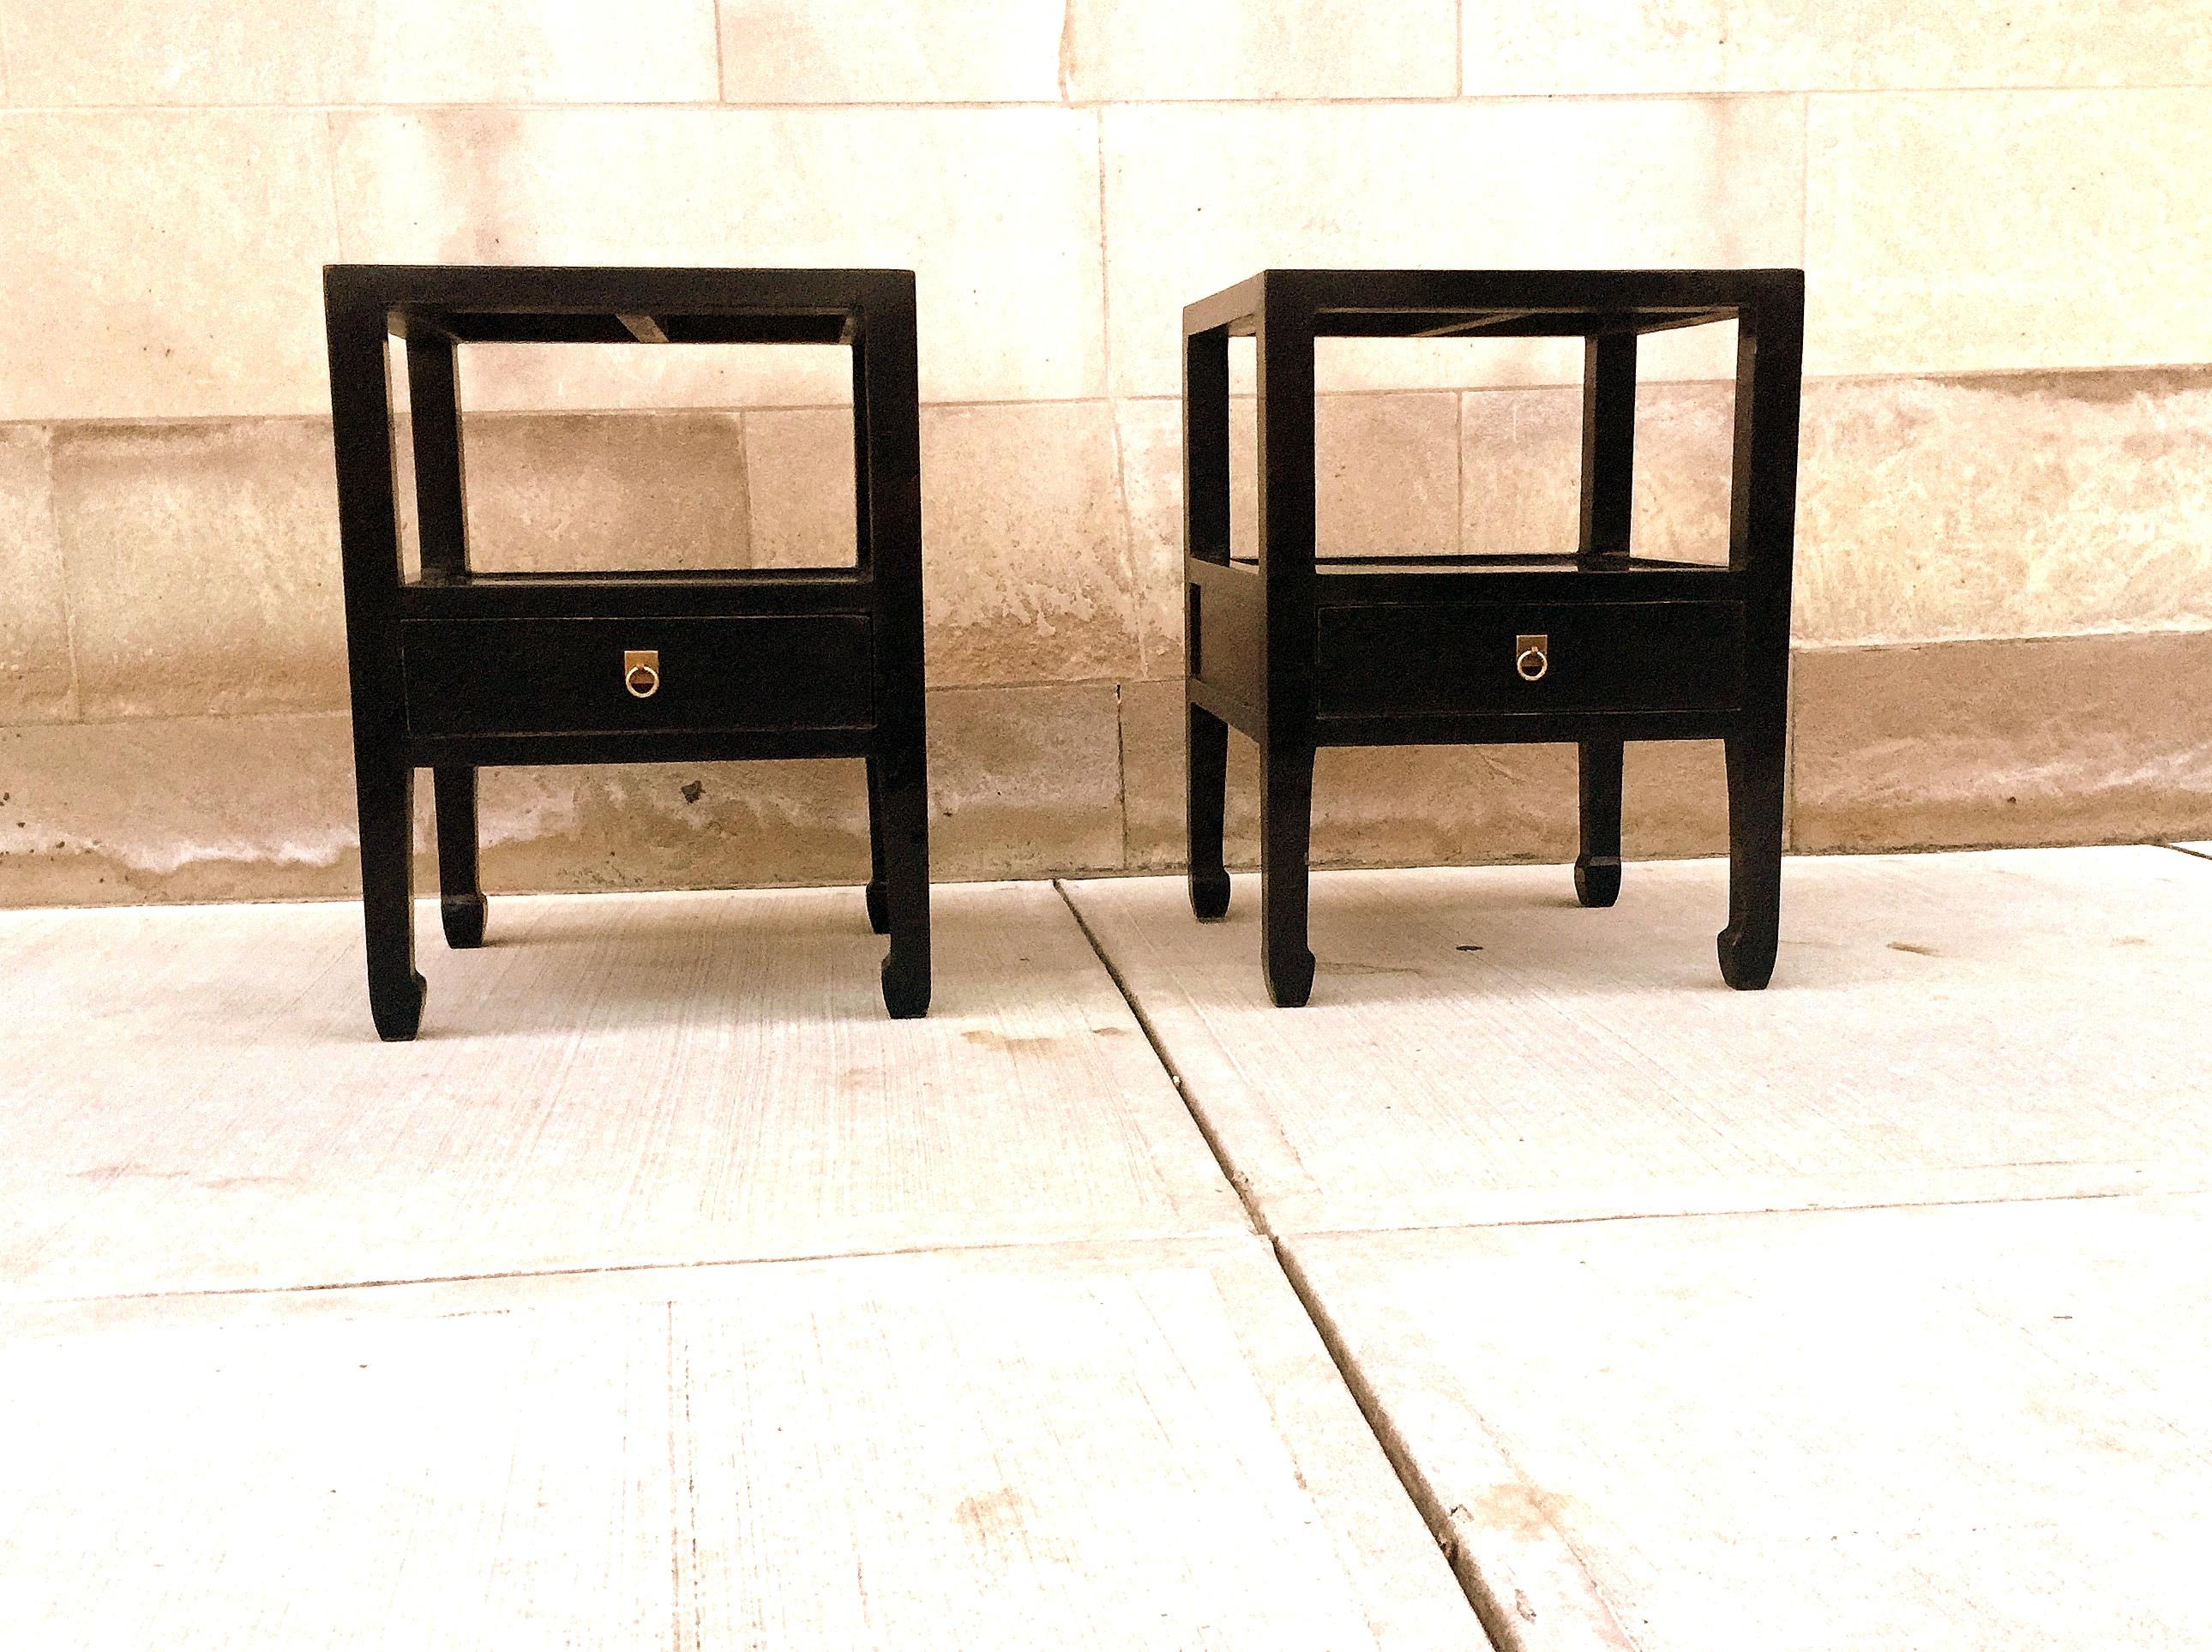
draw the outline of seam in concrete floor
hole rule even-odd
[[[978,1254],[1059,1249],[1096,1251],[1101,1241],[1049,1238],[925,1243],[897,1247],[687,1260],[496,1269],[484,1272],[200,1289],[163,1289],[0,1302],[0,1314],[10,1309],[57,1309],[112,1303],[287,1297],[538,1279],[584,1278],[631,1274],[679,1274],[750,1267],[860,1261],[915,1256]],[[1171,1235],[1150,1235],[1106,1242],[1135,1245],[1206,1242]]]
[[[1396,1234],[1729,1218],[1842,1215],[1890,1211],[2142,1199],[2147,1197],[2184,1197],[2212,1193],[2212,1179],[2204,1185],[2177,1185],[2053,1193],[2005,1193],[1978,1197],[1962,1194],[1917,1199],[1871,1200],[1868,1201],[1621,1212],[1447,1222],[1394,1223],[1388,1226],[1301,1230],[1298,1238],[1352,1238]]]
[[[1382,1451],[1438,1546],[1485,1634],[1497,1652],[1523,1652],[1525,1643],[1512,1626],[1512,1613],[1496,1597],[1452,1533],[1449,1514],[1370,1386],[1363,1379],[1333,1321],[1290,1254],[1224,1145],[1191,1098],[1183,1078],[1152,1021],[1067,890],[1064,879],[1054,878],[1053,887],[1127,1005],[1206,1144],[1298,1302]],[[1574,1558],[1588,1577],[1589,1569],[1577,1552]]]

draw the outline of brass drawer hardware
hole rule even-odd
[[[629,650],[623,655],[623,684],[632,696],[641,699],[649,698],[657,692],[660,685],[658,650]]]
[[[1521,679],[1532,683],[1541,680],[1548,672],[1548,636],[1545,634],[1516,635],[1515,668]]]

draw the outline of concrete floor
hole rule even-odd
[[[0,1647],[1399,1648],[2204,1647],[2212,1609],[2194,1581],[2212,1544],[2212,859],[2153,847],[1791,862],[1781,966],[1765,995],[1729,993],[1711,958],[1726,879],[1716,863],[1632,866],[1619,908],[1583,913],[1559,868],[1339,874],[1316,880],[1313,1005],[1279,1013],[1261,993],[1250,880],[1223,926],[1195,926],[1172,878],[939,890],[935,1011],[923,1023],[884,1020],[856,891],[495,899],[490,948],[449,954],[424,926],[425,1036],[380,1047],[368,1028],[354,910],[329,904],[0,914]]]

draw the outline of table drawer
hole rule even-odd
[[[413,621],[401,625],[408,726],[416,737],[861,726],[872,721],[871,622],[863,615],[773,616]]]
[[[1740,603],[1667,601],[1645,603],[1402,604],[1322,608],[1318,616],[1316,708],[1321,715],[1356,716],[1602,711],[1644,712],[1733,709],[1741,704],[1743,677],[1743,609]]]

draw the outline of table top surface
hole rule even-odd
[[[1339,337],[1574,336],[1617,331],[1653,331],[1737,319],[1747,311],[1802,311],[1803,272],[1790,269],[1569,270],[1419,270],[1270,269],[1186,307],[1185,331],[1249,331],[1264,311],[1293,312],[1310,318],[1316,334]]]

